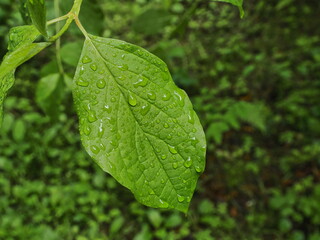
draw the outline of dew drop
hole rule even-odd
[[[164,128],[169,128],[169,127],[168,123],[164,123]]]
[[[187,197],[186,201],[189,203],[191,200],[191,198],[189,197]]]
[[[130,91],[129,93],[129,97],[128,101],[130,105],[134,107],[135,106],[137,105],[137,100],[135,96],[134,97]]]
[[[102,121],[101,121],[99,125],[98,132],[98,136],[101,137],[105,134],[104,133],[105,129],[104,129]]]
[[[187,160],[184,162],[184,166],[188,168],[192,165],[192,160],[190,156],[189,156]]]
[[[102,150],[105,150],[106,148],[104,144],[102,143],[99,144],[99,145]]]
[[[90,67],[93,71],[96,71],[97,69],[97,65],[95,64],[91,64]]]
[[[92,62],[91,58],[90,58],[86,56],[85,55],[82,59],[82,63],[84,63],[84,64]]]
[[[79,78],[76,82],[76,84],[83,87],[87,87],[89,84],[90,83],[82,78]]]
[[[105,105],[104,108],[107,113],[111,113],[112,109],[109,105]]]
[[[133,84],[135,88],[140,87],[138,86],[145,87],[148,83],[148,82],[147,78],[143,77],[142,77],[140,78],[139,78],[137,82],[133,83]]]
[[[178,153],[175,147],[173,146],[168,145],[169,151],[173,154],[177,154]]]
[[[162,96],[162,100],[166,101],[170,100],[171,96],[172,95],[168,92],[165,92]]]
[[[90,148],[91,150],[94,154],[98,154],[100,152],[100,148],[94,145],[93,144]]]
[[[97,119],[95,112],[91,111],[90,113],[89,111],[88,120],[91,124],[92,123],[96,121]]]
[[[183,107],[184,105],[185,104],[183,94],[182,96],[182,90],[179,89],[178,91],[174,91],[174,94],[176,98],[177,99],[180,106]],[[179,93],[180,91],[181,93]]]
[[[190,138],[191,142],[192,145],[195,146],[196,146],[197,143],[199,143],[199,139],[198,141],[195,136],[194,136]]]
[[[83,75],[83,74],[85,71],[84,67],[82,65],[79,72],[79,75]]]
[[[111,140],[110,143],[111,145],[116,147],[118,144],[119,143],[115,140]]]
[[[83,130],[85,135],[87,135],[88,136],[91,132],[91,128],[89,126],[85,126]]]
[[[167,158],[167,156],[166,155],[162,155],[161,157],[163,160]]]
[[[117,78],[121,81],[124,81],[125,79],[125,77],[124,76],[120,76]]]
[[[128,69],[128,65],[124,64],[123,65],[119,65],[118,68],[123,71],[129,70]]]
[[[165,180],[163,179],[161,179],[161,183],[164,184],[165,182]]]
[[[201,149],[201,151],[206,152],[206,146],[202,146]]]
[[[178,195],[178,200],[180,203],[184,201],[185,199],[185,197],[180,195]]]
[[[201,173],[202,171],[202,169],[198,166],[196,166],[195,169],[197,173]]]
[[[166,202],[160,199],[159,202],[160,200],[161,207],[166,208],[170,207],[168,206],[170,205]]]
[[[156,94],[153,92],[149,92],[147,95],[150,100],[156,100]]]
[[[194,116],[194,112],[191,110],[190,109],[188,116],[188,121],[189,123],[194,124],[195,121]]]
[[[146,104],[142,106],[140,112],[142,116],[144,116],[150,111],[151,107],[151,105],[147,103]]]
[[[178,163],[174,162],[172,165],[173,168],[176,169],[178,168]]]
[[[155,195],[155,193],[151,188],[149,191],[150,196],[151,195]]]
[[[105,88],[106,84],[106,82],[102,79],[101,79],[96,83],[98,84],[96,84],[99,89],[101,89]]]
[[[116,102],[116,98],[112,97],[111,100],[111,102]]]

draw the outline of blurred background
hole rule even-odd
[[[301,1],[297,0],[244,0],[245,18],[240,19],[238,9],[229,4],[200,0],[88,0],[83,3],[80,18],[88,32],[105,37],[117,38],[142,46],[161,58],[167,63],[175,82],[189,94],[206,132],[208,147],[206,170],[200,179],[187,216],[176,211],[165,211],[144,207],[136,201],[131,193],[98,167],[83,150],[79,138],[77,118],[73,106],[69,85],[75,71],[84,38],[75,25],[62,37],[60,53],[63,65],[64,77],[60,79],[55,46],[50,47],[19,68],[16,74],[16,82],[6,101],[4,122],[0,135],[0,240],[21,239],[44,240],[116,240],[120,239],[149,240],[153,239],[174,240],[208,240],[261,239],[320,240],[320,11],[320,2],[316,0]],[[23,24],[19,1],[0,0],[0,56],[5,55],[8,39],[8,32],[11,27]],[[62,0],[58,8],[52,0],[47,0],[48,20],[67,13],[72,4],[72,0]]]

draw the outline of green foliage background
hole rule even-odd
[[[121,39],[146,48],[167,62],[176,83],[189,94],[206,132],[208,143],[207,165],[205,173],[201,176],[188,216],[172,211],[163,211],[147,208],[136,202],[131,193],[102,171],[87,155],[80,145],[77,122],[70,91],[68,87],[80,54],[82,35],[74,25],[62,39],[61,53],[66,73],[65,79],[54,80],[50,89],[37,83],[48,84],[47,79],[52,79],[58,71],[54,47],[41,53],[18,69],[16,83],[5,103],[5,116],[0,138],[0,239],[74,239],[78,240],[123,239],[147,240],[152,239],[193,239],[200,240],[223,239],[272,239],[315,240],[320,239],[320,56],[320,1],[276,0],[263,1],[245,0],[244,5],[246,16],[240,21],[238,9],[228,4],[207,1],[155,0],[117,1],[88,0],[84,2],[80,17],[88,32],[102,36]],[[6,52],[8,28],[24,23],[19,11],[20,4],[7,0],[2,0],[0,4],[0,56]],[[48,19],[54,18],[53,1],[47,1]],[[65,14],[72,4],[71,0],[61,2],[61,13]]]

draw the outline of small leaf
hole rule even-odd
[[[39,32],[32,26],[22,26],[20,27],[14,28],[10,31],[9,38],[9,42],[8,46],[9,52],[5,55],[3,60],[0,66],[0,129],[1,127],[2,118],[3,112],[3,103],[9,89],[13,86],[14,82],[14,73],[16,68],[51,44],[52,43],[33,43],[34,40],[39,36]]]
[[[241,19],[242,17],[243,19],[245,12],[244,14],[243,5],[243,0],[212,0],[215,1],[220,2],[224,2],[232,4],[238,7],[239,9]]]
[[[41,34],[46,37],[47,37],[46,18],[46,11],[45,0],[28,0],[27,3],[28,10],[33,23]]]
[[[51,74],[45,77],[41,78],[37,85],[36,94],[36,101],[37,103],[42,109],[51,119],[56,120],[59,116],[59,107],[61,102],[62,96],[62,81],[60,75],[61,74],[56,73],[55,74]]]
[[[35,27],[36,26],[31,25],[27,25],[25,26],[20,26],[12,28],[9,32],[9,36],[8,51],[11,52],[15,50],[24,45],[31,43],[36,40],[36,39],[39,35],[39,33]]]
[[[25,136],[26,132],[26,127],[24,121],[20,119],[18,119],[15,123],[13,127],[12,133],[13,137],[14,140],[18,142],[23,140]]]
[[[119,40],[102,38],[90,35],[85,42],[74,80],[72,89],[75,103],[80,122],[80,130],[82,142],[86,150],[90,155],[103,170],[109,173],[118,181],[133,192],[138,201],[148,206],[159,208],[174,208],[186,212],[193,194],[199,174],[204,171],[206,142],[203,130],[198,118],[186,93],[175,85],[165,64],[158,58],[140,47]]]

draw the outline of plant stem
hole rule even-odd
[[[88,34],[82,25],[77,15],[74,20],[75,20],[75,22],[80,30],[84,35],[86,38],[86,39],[90,39],[89,38]]]
[[[75,0],[72,8],[68,14],[65,16],[67,16],[67,20],[65,24],[56,35],[52,36],[49,40],[50,41],[55,41],[60,38],[69,27],[72,22],[74,19],[78,19],[78,14],[79,14],[82,2],[82,0]],[[51,21],[56,22],[62,21],[60,19],[60,18],[58,18]]]
[[[59,37],[56,42],[56,56],[58,68],[61,75],[64,75],[64,69],[62,63],[60,51],[61,45],[61,41]],[[58,16],[60,15],[60,11],[59,6],[60,0],[54,0],[54,9],[56,16]],[[59,32],[60,26],[60,22],[57,22],[56,27],[56,32]]]
[[[53,19],[47,22],[47,25],[50,25],[64,20],[68,18],[69,18],[69,14],[66,14],[66,15]]]
[[[82,0],[75,0],[72,8],[70,11],[70,13],[74,14],[74,16],[78,16],[79,14],[82,2]]]

